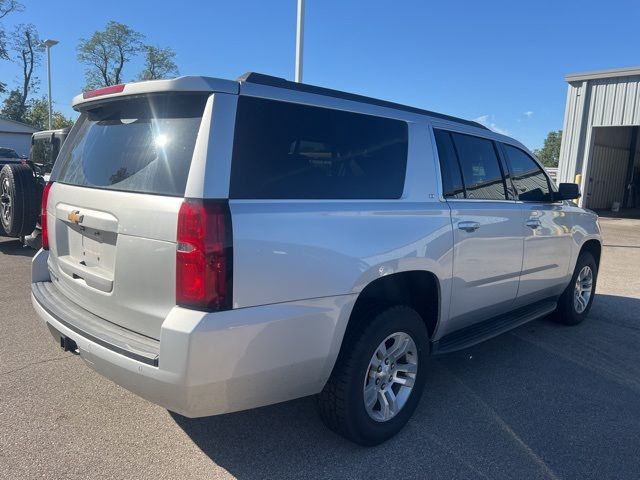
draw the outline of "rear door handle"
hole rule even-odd
[[[480,228],[480,223],[476,222],[468,221],[458,222],[457,226],[459,229],[464,230],[468,232],[472,232]]]
[[[535,229],[541,226],[541,222],[537,219],[530,219],[526,221],[525,225],[533,229]]]

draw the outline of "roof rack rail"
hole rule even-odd
[[[254,72],[247,72],[236,79],[241,85],[246,83],[257,84],[322,95],[359,102],[421,114],[453,122],[472,126],[488,130],[486,126],[474,121],[463,119],[456,117],[431,111],[370,97],[317,86],[304,83],[293,82],[282,78]]]

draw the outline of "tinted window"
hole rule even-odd
[[[0,148],[0,158],[15,158],[15,159],[19,158],[19,156],[15,151],[15,150],[8,148]]]
[[[508,145],[504,145],[507,155],[511,172],[512,180],[519,199],[525,201],[539,201],[537,202],[551,201],[551,197],[549,185],[546,175],[534,160],[527,154],[523,151],[515,147]]]
[[[46,139],[33,139],[30,154],[30,160],[37,164],[42,165],[49,162],[50,156],[51,146],[51,142]]]
[[[505,200],[505,189],[504,182],[493,142],[483,138],[455,133],[451,133],[461,167],[467,198],[474,199]]]
[[[80,124],[75,136],[65,143],[60,154],[61,167],[58,182],[109,189],[180,196],[184,195],[185,187],[197,135],[207,95],[163,94],[137,98],[107,102],[84,113],[79,120]]]
[[[46,138],[33,139],[30,154],[30,160],[36,164],[41,165],[43,169],[43,173],[50,173],[60,148],[60,139],[48,137]]]
[[[434,130],[438,152],[439,159],[443,183],[443,191],[445,198],[464,198],[464,191],[460,168],[458,163],[456,154],[450,134],[448,132],[440,130]]]
[[[406,122],[377,117],[296,104],[246,97],[239,97],[234,142],[230,194],[232,198],[307,199],[380,199],[399,198],[403,192],[407,155],[408,135]]]

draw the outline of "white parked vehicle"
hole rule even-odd
[[[554,185],[524,145],[475,123],[427,111],[257,74],[247,74],[236,81],[191,77],[111,86],[75,97],[73,105],[81,114],[58,158],[43,197],[43,245],[32,264],[33,305],[64,349],[78,352],[91,368],[150,401],[189,417],[222,414],[318,393],[320,415],[328,426],[353,441],[368,445],[380,443],[398,432],[412,415],[425,385],[429,355],[462,349],[549,313],[563,323],[576,324],[585,318],[593,300],[602,243],[596,215],[568,201],[579,196],[576,184]]]

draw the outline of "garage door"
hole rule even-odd
[[[589,163],[590,167],[588,178],[589,184],[587,192],[587,199],[586,206],[595,209],[610,209],[614,201],[622,204],[625,191],[632,127],[598,127],[593,130],[594,140],[591,159]]]

